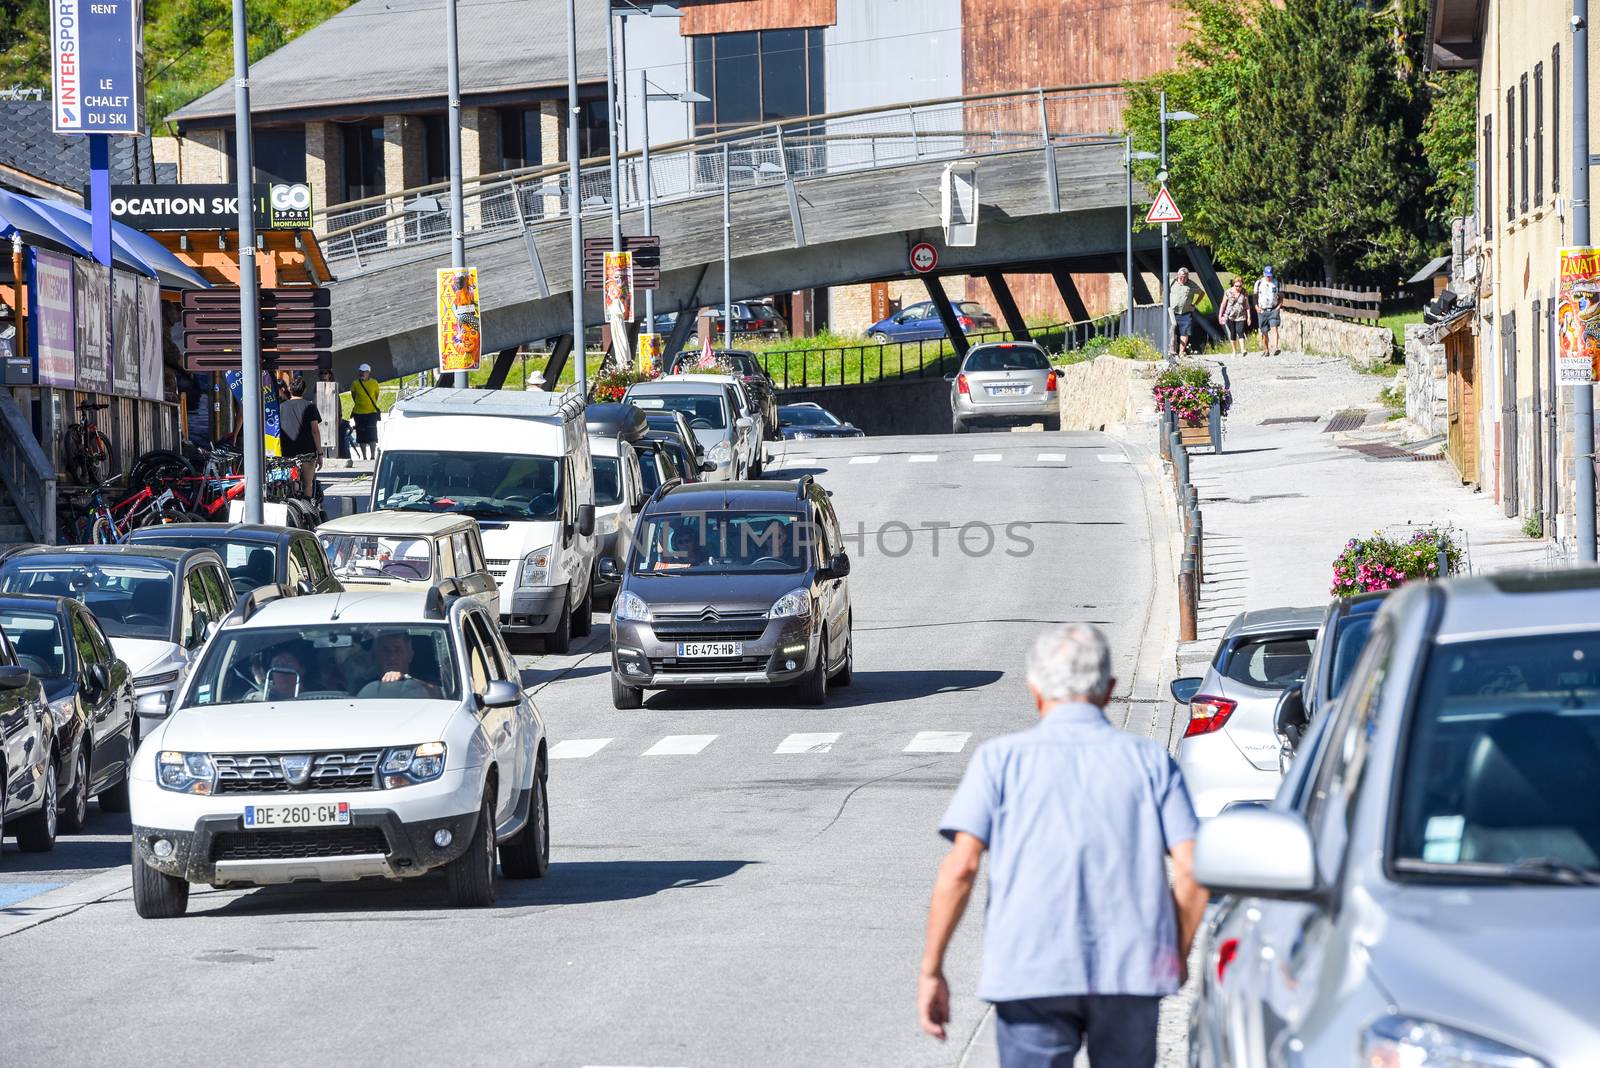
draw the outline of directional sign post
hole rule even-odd
[[[1151,224],[1160,224],[1181,223],[1184,218],[1165,184],[1163,184],[1159,192],[1152,203],[1146,217],[1146,223]]]

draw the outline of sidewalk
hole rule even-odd
[[[1191,453],[1191,480],[1199,493],[1204,523],[1204,580],[1201,592],[1196,643],[1179,649],[1180,666],[1207,659],[1230,621],[1241,611],[1280,606],[1322,605],[1328,601],[1332,562],[1350,538],[1401,525],[1452,526],[1464,533],[1472,572],[1545,565],[1546,543],[1521,534],[1521,520],[1504,518],[1491,498],[1461,485],[1453,467],[1439,455],[1443,442],[1404,443],[1402,421],[1389,421],[1377,393],[1397,380],[1358,373],[1343,359],[1287,352],[1271,359],[1257,354],[1208,358],[1214,376],[1232,387],[1234,400],[1220,457],[1202,449]],[[1330,431],[1329,416],[1356,411],[1365,415],[1344,417]]]

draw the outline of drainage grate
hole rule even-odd
[[[1420,454],[1385,443],[1364,443],[1340,446],[1341,448],[1357,452],[1371,459],[1378,460],[1405,460],[1425,462],[1442,460],[1442,454]]]
[[[1311,414],[1310,416],[1300,416],[1278,417],[1262,420],[1259,425],[1263,426],[1308,423],[1315,423],[1322,417]]]
[[[1367,413],[1360,410],[1346,410],[1337,413],[1331,417],[1323,428],[1323,432],[1342,432],[1360,428],[1365,422]]]

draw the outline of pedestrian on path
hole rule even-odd
[[[1254,292],[1257,318],[1263,342],[1264,355],[1276,355],[1281,351],[1279,335],[1281,314],[1281,295],[1279,283],[1274,276],[1274,268],[1269,265],[1263,268],[1262,276],[1255,285]]]
[[[1193,327],[1193,306],[1199,287],[1191,282],[1188,268],[1180,268],[1170,289],[1169,298],[1169,310],[1175,335],[1175,350],[1178,356],[1186,356]]]
[[[1103,713],[1114,687],[1109,646],[1100,630],[1085,623],[1052,628],[1037,639],[1027,657],[1027,681],[1041,717],[1036,727],[990,740],[977,749],[941,823],[940,832],[954,843],[940,867],[929,910],[926,946],[918,980],[918,1005],[922,1029],[942,1040],[952,1013],[942,961],[967,904],[985,851],[989,853],[989,892],[978,996],[994,1005],[1001,1068],[1069,1068],[1084,1043],[1095,1068],[1151,1068],[1156,1063],[1158,1002],[1180,988],[1191,943],[1208,900],[1191,873],[1197,822],[1180,772],[1165,748],[1110,725]],[[1173,879],[1169,886],[1165,861],[1170,857]]]
[[[362,363],[358,368],[358,376],[351,384],[352,406],[352,418],[355,429],[355,456],[364,459],[374,459],[380,410],[378,404],[381,388],[371,377],[370,364]]]
[[[321,458],[320,426],[321,416],[313,401],[306,398],[307,382],[303,377],[296,377],[290,389],[291,399],[280,404],[279,411],[282,451],[285,457],[309,457],[300,463],[299,468],[303,495],[308,500],[315,500],[315,474]]]
[[[1241,356],[1245,354],[1245,342],[1251,308],[1249,298],[1245,291],[1242,277],[1236,276],[1223,297],[1218,313],[1218,321],[1230,343],[1233,354]]]

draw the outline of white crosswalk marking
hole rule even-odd
[[[818,462],[815,458],[805,457],[794,457],[790,458],[785,458],[782,462],[783,468],[815,466]]]
[[[1036,458],[1036,462],[1064,462],[1066,458],[1064,453],[1039,453]]]
[[[551,746],[548,753],[549,759],[581,759],[593,756],[614,739],[608,738],[597,738],[593,739],[569,739],[560,741]]]
[[[871,464],[879,462],[881,456],[875,455],[865,455],[853,457],[848,461],[852,464]]]
[[[665,736],[642,755],[648,756],[695,755],[707,747],[718,735],[712,734],[704,735],[675,735]]]
[[[1108,463],[1128,463],[1129,461],[1127,457],[1119,454],[1097,454],[1097,461]]]
[[[833,745],[840,737],[839,732],[831,733],[794,733],[785,738],[774,751],[774,755],[783,754],[825,753],[830,751]]]
[[[1001,454],[975,454],[973,457],[974,462],[1000,462],[1002,458]]]
[[[933,454],[914,454],[907,457],[908,461],[914,463],[927,463],[936,462],[937,456]]]
[[[902,752],[909,753],[958,753],[963,750],[971,736],[971,732],[935,731],[923,731],[917,733]]]

